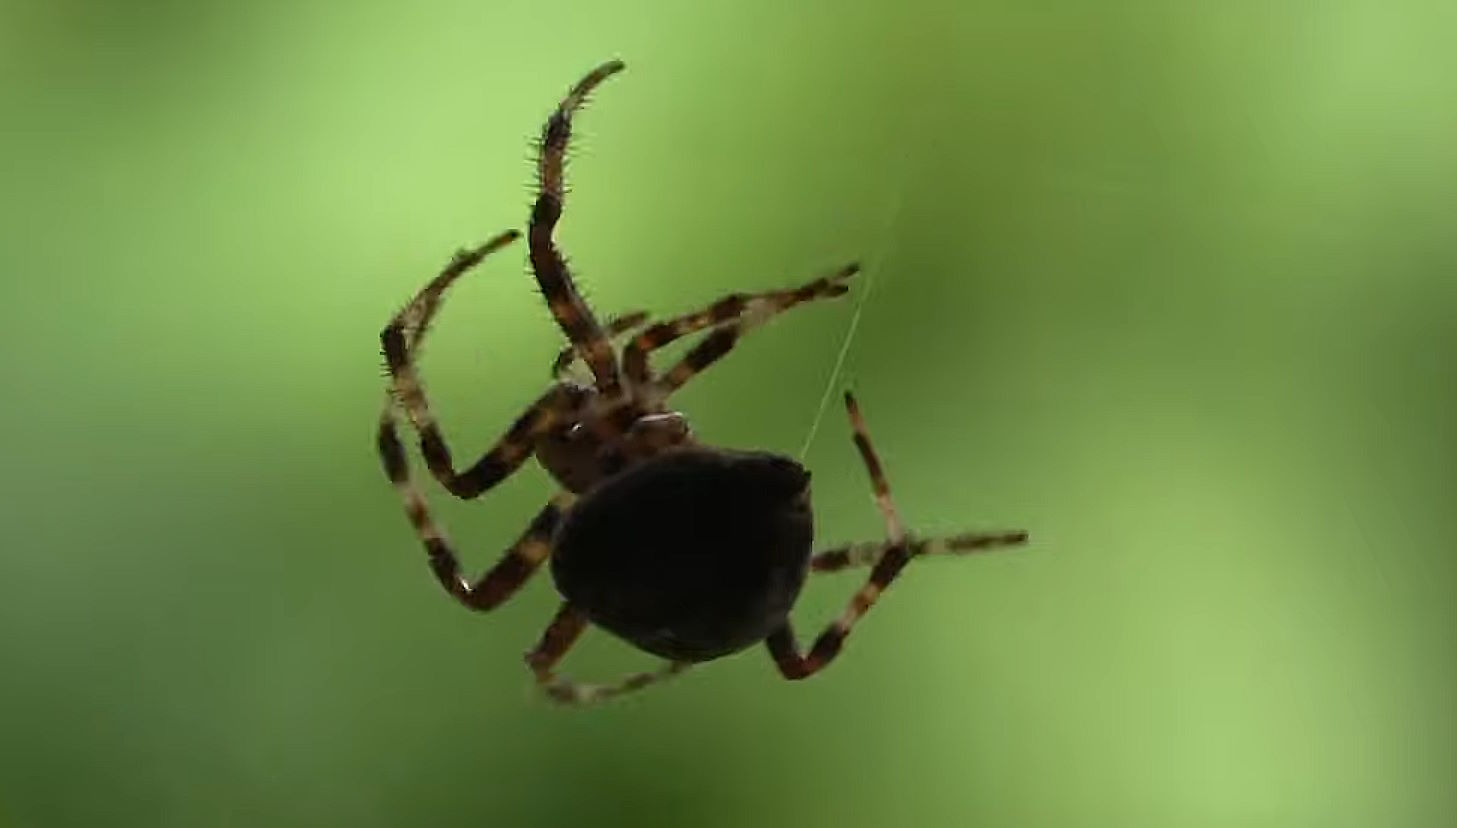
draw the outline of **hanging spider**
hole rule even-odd
[[[514,230],[458,254],[381,332],[391,387],[378,425],[378,451],[442,587],[466,608],[486,612],[504,602],[546,561],[564,602],[525,661],[550,698],[578,704],[616,696],[762,641],[786,679],[806,679],[832,662],[852,628],[912,558],[934,553],[964,553],[1025,543],[1025,531],[970,533],[939,539],[917,539],[905,532],[854,397],[844,396],[857,448],[868,472],[888,538],[812,553],[813,524],[808,471],[786,455],[711,447],[696,441],[683,415],[668,408],[669,397],[728,353],[745,333],[799,304],[845,295],[858,268],[853,264],[793,289],[727,296],[700,310],[648,326],[647,313],[629,313],[601,325],[580,295],[552,238],[564,206],[563,167],[574,114],[595,87],[625,67],[615,60],[592,71],[571,89],[545,124],[537,151],[538,192],[527,235],[530,265],[555,320],[571,343],[553,365],[554,382],[480,459],[460,472],[430,409],[413,359],[447,290],[455,280],[519,236]],[[412,481],[394,418],[401,409],[419,435],[420,451],[433,477],[458,499],[479,498],[534,455],[561,487],[492,569],[471,581]],[[591,623],[668,662],[661,668],[606,685],[581,684],[557,675],[556,665]],[[810,571],[827,572],[869,564],[869,579],[805,654],[798,648],[788,615]],[[652,352],[701,330],[709,332],[669,369],[657,374],[648,363]],[[567,370],[579,356],[591,374],[590,384],[569,379]],[[637,330],[618,353],[611,341]]]

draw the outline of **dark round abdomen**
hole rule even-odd
[[[806,471],[791,459],[773,454],[689,448],[670,451],[610,479],[578,501],[556,533],[550,567],[560,593],[599,626],[656,655],[679,661],[705,661],[744,649],[761,640],[784,621],[806,578],[813,528]]]

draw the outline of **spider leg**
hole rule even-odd
[[[419,349],[449,286],[492,253],[520,236],[514,231],[509,231],[476,248],[457,253],[438,276],[425,286],[390,322],[380,334],[393,396],[420,436],[421,451],[433,476],[455,496],[465,499],[475,498],[517,469],[531,453],[536,438],[560,422],[580,401],[582,390],[556,385],[525,411],[499,441],[464,472],[456,472],[451,452],[433,415],[415,364]]]
[[[544,125],[538,148],[538,197],[531,213],[528,232],[530,262],[542,293],[555,320],[591,370],[597,389],[605,395],[614,394],[621,384],[617,364],[605,332],[576,288],[564,259],[553,240],[554,229],[561,216],[565,199],[564,177],[565,155],[571,134],[571,119],[595,87],[624,68],[624,64],[614,60],[594,69],[571,89]]]
[[[894,580],[916,552],[916,542],[908,540],[880,461],[874,449],[854,395],[846,392],[845,403],[854,434],[854,441],[871,479],[876,502],[886,526],[887,541],[874,551],[874,563],[866,582],[851,599],[840,617],[827,626],[814,642],[807,655],[801,654],[791,625],[787,622],[766,639],[767,647],[783,677],[793,680],[806,678],[825,668],[841,650],[844,642],[858,620],[864,616]],[[866,561],[872,553],[868,544],[843,550],[833,550],[818,557],[822,570],[831,570]],[[977,545],[986,546],[1001,543],[1019,543],[1025,540],[1025,533],[1016,532],[979,536],[973,535],[959,536],[964,552]],[[955,539],[941,541],[948,550]]]
[[[487,256],[503,248],[520,237],[519,231],[509,229],[475,248],[458,251],[442,271],[433,279],[394,317],[381,335],[386,347],[387,359],[391,350],[390,339],[398,339],[394,349],[402,353],[415,348],[423,337],[447,290],[455,280],[478,265]],[[395,365],[390,365],[392,378],[399,382]]]
[[[610,684],[591,684],[576,682],[558,675],[553,669],[586,629],[588,622],[586,616],[569,603],[563,603],[534,648],[526,654],[526,663],[535,676],[538,685],[551,700],[564,704],[580,705],[604,701],[629,693],[674,676],[692,666],[686,662],[668,662],[658,670],[636,673]]]
[[[911,540],[907,544],[909,555],[914,558],[929,555],[963,555],[1020,545],[1027,541],[1026,531],[1008,531],[1006,532],[964,533],[949,537]],[[871,565],[896,544],[888,541],[870,541],[839,546],[816,553],[810,560],[811,571],[824,573],[835,572],[854,567]]]
[[[831,274],[821,277],[796,288],[752,294],[731,294],[702,310],[652,325],[637,336],[623,351],[624,371],[633,387],[645,387],[652,381],[647,355],[687,335],[711,327],[715,329],[687,353],[677,364],[662,375],[653,392],[662,397],[670,396],[693,377],[727,354],[744,334],[766,323],[779,314],[806,302],[837,297],[848,292],[847,280],[859,272],[858,264],[850,264]]]
[[[553,497],[536,515],[523,533],[492,568],[473,582],[463,577],[461,565],[442,529],[433,519],[423,496],[411,479],[404,449],[396,431],[391,407],[387,405],[381,416],[378,437],[378,447],[383,465],[404,505],[406,514],[428,553],[431,568],[442,587],[464,606],[479,611],[488,611],[506,600],[528,579],[549,555],[551,535],[575,497],[564,492]]]
[[[633,311],[611,318],[604,327],[605,334],[611,339],[629,332],[644,324],[648,320],[649,314],[645,311]],[[574,346],[568,346],[560,351],[553,363],[551,370],[551,376],[555,379],[562,379],[571,367],[577,358],[577,352]]]

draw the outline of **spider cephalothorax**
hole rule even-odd
[[[745,332],[802,303],[844,295],[858,268],[851,264],[796,288],[727,296],[697,311],[651,324],[645,312],[628,313],[600,324],[579,294],[552,236],[564,204],[563,167],[573,116],[596,85],[624,68],[615,60],[592,71],[569,91],[544,126],[538,148],[537,193],[527,232],[530,265],[552,314],[571,344],[552,365],[553,383],[478,461],[460,471],[432,414],[413,359],[447,290],[456,279],[520,236],[513,230],[459,254],[383,330],[381,338],[391,383],[377,432],[380,456],[442,586],[463,605],[484,612],[506,600],[546,561],[564,602],[526,661],[551,697],[564,701],[588,701],[616,695],[763,641],[785,678],[809,677],[834,659],[850,630],[911,558],[922,554],[974,551],[1024,543],[1024,531],[972,533],[941,539],[914,539],[905,533],[853,396],[844,400],[887,530],[887,540],[848,545],[814,554],[808,471],[790,457],[711,447],[697,442],[684,416],[667,407],[671,395],[730,351]],[[494,567],[473,582],[464,577],[457,557],[414,485],[394,417],[401,410],[419,435],[421,452],[432,476],[457,498],[476,499],[534,456],[562,487]],[[590,622],[669,662],[662,669],[606,685],[584,685],[559,677],[553,669]],[[870,575],[841,616],[801,655],[788,616],[808,574],[871,565]],[[670,369],[654,372],[650,354],[686,336],[707,331]],[[577,358],[592,376],[587,383],[568,378]],[[618,351],[612,340],[635,332]]]

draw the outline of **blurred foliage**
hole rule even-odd
[[[1457,817],[1453,525],[1457,334],[1457,5],[1435,0],[1190,3],[873,3],[141,2],[9,1],[0,7],[1,308],[10,340],[0,625],[0,825],[593,825],[1434,826]],[[563,238],[598,309],[682,310],[732,290],[790,285],[842,260],[863,258],[876,282],[846,361],[908,520],[927,533],[982,526],[1029,528],[1027,553],[915,564],[823,677],[791,686],[755,651],[600,710],[560,711],[535,699],[519,660],[554,606],[546,578],[488,619],[465,614],[437,593],[372,452],[371,427],[381,395],[376,332],[454,249],[525,221],[528,139],[569,82],[612,55],[630,64],[584,116]],[[461,286],[442,315],[424,370],[461,454],[482,449],[541,388],[558,340],[516,250]],[[859,294],[769,327],[680,399],[702,435],[724,444],[795,451],[805,437]],[[823,542],[876,536],[879,525],[837,408],[810,449]],[[436,503],[474,566],[485,566],[549,491],[535,469],[478,504]],[[610,676],[647,660],[598,636],[568,663],[575,674]],[[837,610],[853,580],[814,583],[799,612],[805,632]]]

